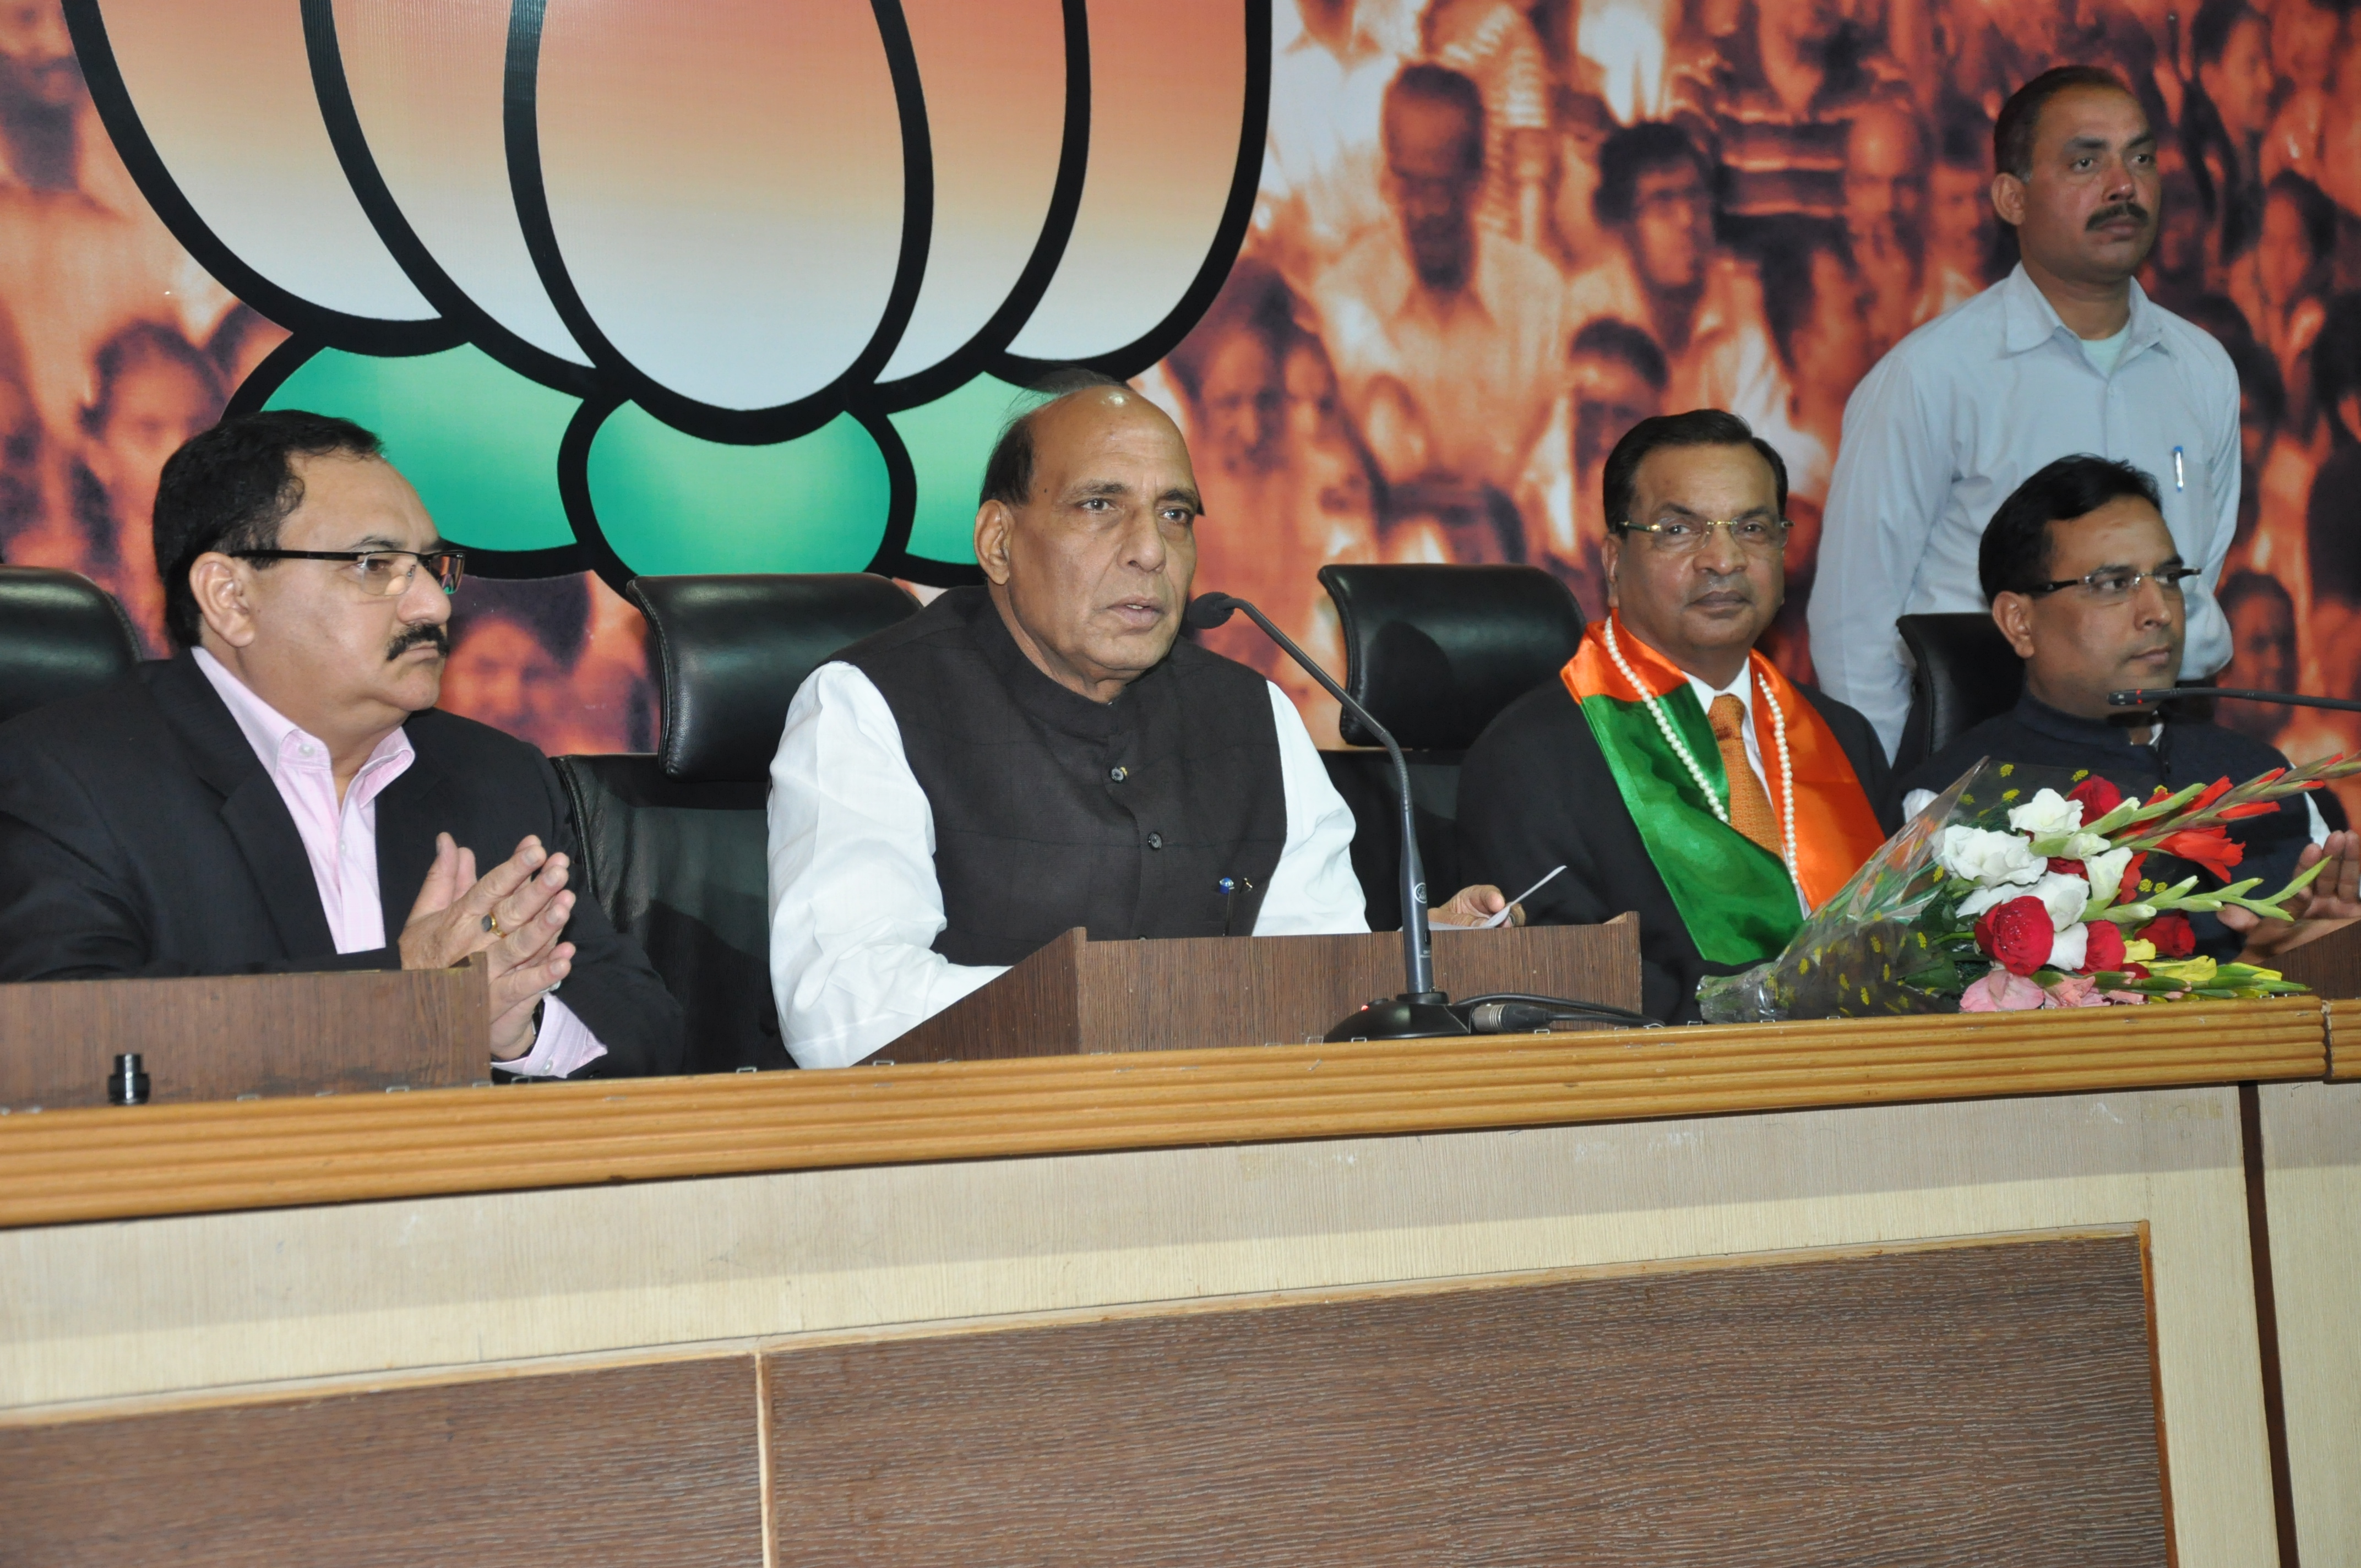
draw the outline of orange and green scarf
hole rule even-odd
[[[1802,922],[1795,889],[1816,908],[1838,891],[1886,838],[1844,751],[1820,715],[1760,652],[1748,656],[1758,692],[1777,705],[1784,719],[1796,798],[1793,806],[1797,872],[1792,882],[1783,861],[1722,821],[1605,646],[1603,625],[1592,625],[1562,674],[1618,785],[1624,805],[1702,957],[1716,963],[1751,964],[1781,952]],[[1717,740],[1686,674],[1617,620],[1617,641],[1625,661],[1663,709],[1726,810],[1730,793]],[[1754,713],[1773,811],[1784,824],[1789,813],[1773,743],[1773,726],[1758,700]]]

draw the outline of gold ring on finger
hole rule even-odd
[[[500,925],[496,913],[488,913],[482,918],[482,929],[499,938],[507,935]]]

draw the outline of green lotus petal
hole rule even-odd
[[[530,551],[574,544],[556,480],[558,447],[578,401],[511,371],[469,345],[426,356],[385,358],[324,349],[301,367],[267,400],[267,408],[296,408],[347,418],[379,434],[390,460],[416,488],[445,540],[479,550]]]
[[[940,400],[888,416],[906,447],[917,476],[917,507],[907,550],[912,556],[940,562],[972,564],[977,496],[985,461],[1011,409],[1027,392],[992,376],[979,376]]]
[[[753,447],[711,443],[680,433],[634,405],[624,405],[605,421],[594,439],[588,457],[588,480],[598,526],[609,545],[634,574],[858,572],[867,568],[883,542],[890,508],[890,480],[884,458],[866,429],[848,414],[797,440]]]

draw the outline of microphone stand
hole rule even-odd
[[[1400,874],[1406,992],[1390,1000],[1373,1001],[1348,1016],[1323,1036],[1327,1042],[1423,1038],[1469,1034],[1469,1026],[1447,1008],[1448,996],[1434,988],[1425,880],[1416,836],[1413,803],[1406,761],[1394,737],[1315,662],[1251,603],[1226,594],[1212,593],[1194,598],[1185,614],[1189,626],[1207,630],[1224,623],[1234,611],[1241,611],[1386,746],[1394,773],[1400,821]]]
[[[2251,689],[2194,686],[2160,689],[2137,688],[2110,692],[2108,700],[2112,707],[2139,707],[2177,700],[2220,699],[2257,701],[2285,706],[2303,707],[2349,712],[2361,712],[2361,701],[2356,701]]]

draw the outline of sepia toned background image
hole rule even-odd
[[[2150,0],[1304,0],[1202,8],[1185,28],[1148,0],[1088,5],[1089,121],[1058,111],[1082,55],[1055,5],[1015,4],[979,34],[972,7],[911,0],[880,36],[867,5],[715,6],[672,55],[611,8],[557,8],[539,48],[541,166],[513,181],[552,212],[511,232],[500,92],[506,6],[0,2],[0,558],[83,571],[119,596],[154,654],[166,652],[148,519],[162,459],[226,407],[295,401],[379,423],[453,540],[479,556],[460,596],[444,705],[563,752],[649,749],[654,730],[642,625],[619,591],[633,571],[880,569],[925,588],[974,578],[964,534],[985,449],[1028,373],[1070,358],[1127,376],[1184,424],[1205,499],[1197,584],[1252,598],[1334,667],[1343,653],[1316,569],[1327,562],[1516,562],[1549,569],[1601,614],[1599,470],[1617,436],[1643,415],[1712,404],[1740,412],[1783,452],[1792,478],[1789,594],[1772,651],[1795,678],[1813,668],[1804,616],[1846,397],[1881,353],[2015,263],[1989,202],[1992,118],[2013,88],[2055,63],[2107,65],[2137,93],[2162,138],[2163,220],[2143,287],[2222,340],[2241,373],[2245,469],[2240,530],[2220,590],[2237,652],[2222,683],[2361,696],[2361,18],[2312,0],[2212,0],[2188,10]],[[922,89],[934,240],[917,289],[884,287],[914,256],[897,170]],[[2323,717],[2224,706],[2223,717],[2302,759],[2361,740]],[[1207,639],[1279,681],[1334,746],[1334,709],[1240,620]],[[684,242],[652,291],[639,252],[720,208],[761,247],[755,260]],[[784,72],[824,87],[758,138],[738,130]],[[344,220],[371,254],[339,252],[322,183],[346,176],[364,199]],[[309,119],[282,159],[240,118],[281,112]],[[1023,113],[994,118],[987,79],[1029,71]],[[658,126],[713,154],[669,163],[633,127]],[[316,284],[286,258],[322,247]],[[250,63],[256,108],[227,101]],[[432,54],[467,46],[473,77]]]

